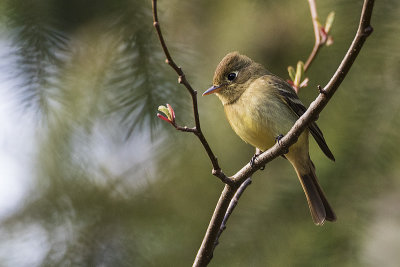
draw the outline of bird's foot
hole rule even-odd
[[[250,166],[253,167],[255,166],[255,161],[257,158],[262,152],[258,153],[255,153],[251,159],[250,162]],[[264,170],[265,169],[265,165],[264,165],[260,167],[260,170]]]
[[[277,145],[281,145],[280,140],[281,142],[281,140],[284,136],[283,134],[279,134],[279,135],[275,137],[275,142],[279,144]],[[289,151],[285,146],[285,149],[284,154],[287,154]]]
[[[281,139],[285,136],[283,134],[279,134],[279,135],[275,137],[275,142],[279,143],[277,144],[280,145],[280,143]]]

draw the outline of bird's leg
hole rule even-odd
[[[251,157],[250,163],[251,167],[254,167],[256,158],[261,154],[262,154],[262,151],[260,149],[256,148],[256,151],[252,158]],[[265,169],[265,165],[263,165],[260,169],[260,170],[264,170]]]
[[[282,144],[280,142],[281,140],[284,136],[283,134],[279,134],[279,135],[275,137],[275,142],[279,143],[277,144],[280,145]],[[286,151],[285,149],[284,154],[286,154],[290,151],[286,148]],[[283,154],[282,156],[285,158],[286,158]]]

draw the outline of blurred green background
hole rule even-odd
[[[223,186],[219,180],[211,175],[211,165],[204,150],[195,136],[178,132],[155,116],[159,105],[169,103],[174,107],[179,125],[193,126],[190,98],[185,89],[176,82],[177,76],[166,64],[152,25],[150,0],[42,0],[38,1],[2,0],[0,4],[0,224],[0,266],[191,266]],[[395,0],[376,1],[372,19],[374,30],[339,90],[320,116],[318,122],[337,160],[332,164],[311,141],[311,153],[321,183],[338,217],[338,221],[317,228],[312,222],[303,192],[290,163],[279,158],[253,177],[253,184],[246,190],[221,239],[210,266],[397,266],[400,262],[400,112],[399,86],[400,82],[400,2]],[[159,16],[166,40],[177,63],[182,66],[194,88],[200,92],[210,87],[215,67],[226,53],[236,50],[251,57],[282,77],[287,78],[287,67],[307,58],[315,41],[307,1],[211,0],[163,1],[159,3]],[[316,1],[322,23],[330,11],[336,11],[336,16],[331,33],[334,38],[333,46],[323,48],[308,72],[309,86],[301,90],[300,97],[307,106],[317,95],[316,84],[325,85],[340,63],[356,32],[362,4],[362,0],[340,1]],[[233,174],[248,162],[254,151],[234,134],[224,117],[222,106],[217,97],[198,97],[203,130],[225,173]]]

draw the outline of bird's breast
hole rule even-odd
[[[276,137],[282,134],[285,135],[293,125],[297,119],[297,117],[281,98],[274,87],[263,78],[259,78],[250,84],[248,88],[234,104],[224,105],[226,115],[229,122],[235,132],[246,142],[264,151],[271,147],[275,144]]]
[[[228,120],[231,126],[236,133],[238,135],[246,142],[264,151],[275,144],[275,139],[279,134],[279,119],[274,111],[273,103],[258,103],[255,99],[244,102],[245,101],[238,101],[234,104],[225,106],[225,112]]]

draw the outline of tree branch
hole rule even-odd
[[[235,195],[237,187],[226,184],[222,192],[209,224],[205,235],[202,242],[201,246],[193,264],[193,266],[205,266],[209,263],[213,256],[213,252],[217,242],[219,235],[219,231],[231,201]]]
[[[218,245],[218,240],[220,236],[222,233],[226,228],[227,221],[235,208],[237,205],[240,198],[244,191],[252,182],[251,176],[243,182],[237,190],[234,196],[230,202],[227,210],[225,214],[218,233],[217,239],[214,245],[214,250],[215,248],[215,246]]]
[[[304,71],[306,71],[309,67],[316,56],[317,55],[320,48],[323,44],[321,41],[320,30],[318,20],[317,10],[316,7],[315,0],[308,0],[311,14],[314,32],[315,37],[315,41],[314,46],[311,53],[308,58],[304,65]]]
[[[195,124],[195,128],[181,127],[174,124],[174,127],[178,130],[185,132],[191,132],[195,134],[198,138],[206,151],[211,162],[213,167],[213,174],[219,178],[225,183],[230,183],[230,181],[226,175],[222,171],[219,165],[217,158],[214,154],[205,137],[201,129],[197,100],[197,91],[192,88],[190,84],[187,80],[182,68],[177,65],[172,58],[170,53],[168,49],[163,36],[158,18],[157,7],[157,0],[152,0],[153,24],[155,28],[160,42],[166,58],[165,62],[169,65],[174,69],[178,76],[178,83],[183,84],[191,95]]]
[[[350,68],[354,62],[366,39],[372,32],[370,21],[373,8],[374,0],[364,0],[360,23],[355,37],[349,49],[337,70],[329,82],[323,89],[319,87],[320,94],[307,110],[296,122],[292,128],[280,142],[259,156],[255,161],[253,167],[248,164],[231,177],[227,177],[222,171],[218,164],[217,159],[213,153],[201,130],[197,101],[197,93],[191,86],[187,80],[181,68],[176,65],[171,56],[165,43],[161,30],[157,14],[157,0],[152,0],[153,10],[153,24],[156,29],[162,48],[166,56],[166,63],[170,65],[178,75],[178,82],[184,85],[192,97],[193,110],[195,122],[195,128],[182,127],[172,124],[176,129],[181,131],[194,133],[199,139],[206,151],[210,159],[213,166],[213,174],[219,178],[226,184],[218,202],[193,266],[206,266],[211,259],[219,237],[224,229],[227,221],[237,203],[237,200],[250,183],[250,176],[267,163],[280,155],[284,154],[290,146],[294,144],[300,135],[311,122],[315,120],[333,95],[347,74]],[[314,0],[309,0],[310,8],[313,20],[314,30],[316,41],[313,50],[303,69],[307,69],[316,55],[321,44],[320,34],[315,5]]]
[[[232,213],[237,204],[239,199],[244,191],[252,182],[251,177],[249,177],[238,188],[235,186],[226,185],[221,195],[210,222],[205,236],[201,245],[200,246],[205,248],[205,254],[197,254],[195,261],[193,266],[204,266],[209,263],[213,256],[213,252],[215,248],[218,244],[218,240],[223,231],[226,229],[226,225],[227,221]],[[218,229],[218,231],[214,231],[214,229]]]
[[[279,144],[276,144],[271,148],[259,156],[255,161],[255,166],[251,167],[249,163],[229,179],[233,179],[233,185],[242,183],[261,167],[284,153],[289,147],[295,143],[300,135],[311,122],[315,120],[338,88],[350,69],[360,51],[367,37],[372,33],[373,29],[370,24],[371,17],[374,3],[374,0],[364,0],[361,17],[358,29],[354,39],[339,67],[329,82],[321,91],[318,97],[311,104],[307,110],[296,122],[289,132],[281,139]],[[225,193],[227,185],[218,202],[208,229],[197,255],[193,266],[206,266],[212,258],[213,250],[218,237],[218,233],[220,230],[220,225],[217,225],[216,222],[222,222],[223,218],[227,211],[228,207],[227,203],[231,201],[234,195]]]

